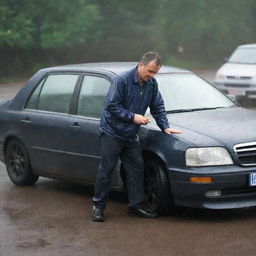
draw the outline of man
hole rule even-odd
[[[144,165],[142,152],[137,135],[141,125],[146,125],[150,122],[150,118],[143,116],[149,106],[151,114],[152,114],[161,130],[167,134],[178,133],[181,131],[169,128],[169,124],[167,119],[163,100],[159,91],[156,80],[153,77],[159,70],[161,66],[161,58],[156,52],[148,52],[142,58],[137,67],[117,77],[113,82],[106,98],[105,105],[100,124],[100,136],[102,148],[102,159],[97,173],[95,189],[93,200],[93,204],[92,221],[105,221],[104,211],[111,187],[112,175],[118,160],[120,156],[126,175],[126,182],[128,193],[128,214],[141,217],[152,218],[156,218],[158,213],[145,211],[142,206],[144,199]]]

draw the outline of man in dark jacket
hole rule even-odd
[[[157,213],[147,211],[141,206],[144,199],[144,165],[142,152],[137,135],[141,125],[146,125],[150,122],[150,118],[143,116],[149,106],[151,113],[162,131],[168,134],[175,133],[179,133],[181,131],[169,128],[169,124],[167,118],[163,100],[158,88],[156,80],[153,77],[159,70],[161,66],[161,58],[156,52],[148,52],[142,58],[138,65],[133,69],[117,77],[113,82],[106,98],[105,105],[100,124],[100,136],[102,148],[102,159],[97,173],[95,189],[93,200],[93,206],[92,221],[104,221],[105,219],[103,212],[104,211],[111,187],[112,175],[118,160],[120,156],[126,175],[126,182],[129,202],[128,207],[128,214],[141,217],[152,218],[157,217]]]

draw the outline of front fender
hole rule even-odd
[[[141,145],[143,150],[151,152],[155,154],[162,159],[166,167],[172,166],[173,167],[180,167],[185,166],[185,152],[188,144],[185,142],[179,134],[173,134],[169,135],[159,130],[147,129],[145,128],[140,130],[139,136]]]

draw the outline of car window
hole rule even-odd
[[[106,79],[101,77],[91,76],[85,76],[82,85],[79,97],[77,113],[79,115],[97,118],[99,118],[103,110],[105,97],[107,94],[110,84],[110,82]]]
[[[46,79],[47,78],[43,79],[40,83],[36,88],[30,97],[27,103],[26,108],[33,109],[37,109],[37,105],[38,99],[42,86],[44,83]]]
[[[256,47],[249,47],[247,48],[237,48],[233,53],[229,59],[228,62],[233,63],[250,64],[256,64]]]
[[[35,108],[41,110],[55,112],[64,113],[68,113],[75,85],[79,75],[71,74],[53,74],[55,75],[50,75],[43,81],[39,85],[33,93],[28,101],[27,108]],[[37,99],[38,98],[38,102],[36,105]]]

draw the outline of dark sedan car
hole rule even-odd
[[[174,205],[217,209],[256,206],[256,135],[255,131],[256,123],[256,112],[244,109],[239,107],[225,95],[206,81],[189,71],[163,65],[156,77],[161,92],[164,99],[171,127],[182,130],[183,134],[169,135],[161,132],[151,117],[151,124],[142,127],[139,136],[144,153],[145,165],[145,198],[150,207],[155,208],[161,213],[167,213]],[[6,164],[9,177],[16,185],[30,185],[35,183],[40,176],[62,179],[93,184],[100,159],[100,148],[98,134],[100,116],[104,106],[104,100],[112,80],[121,72],[131,69],[136,63],[93,63],[89,64],[73,65],[43,69],[39,71],[30,79],[13,99],[0,103],[0,159]],[[113,189],[124,190],[125,186],[125,174],[122,166],[118,164],[112,181]]]

